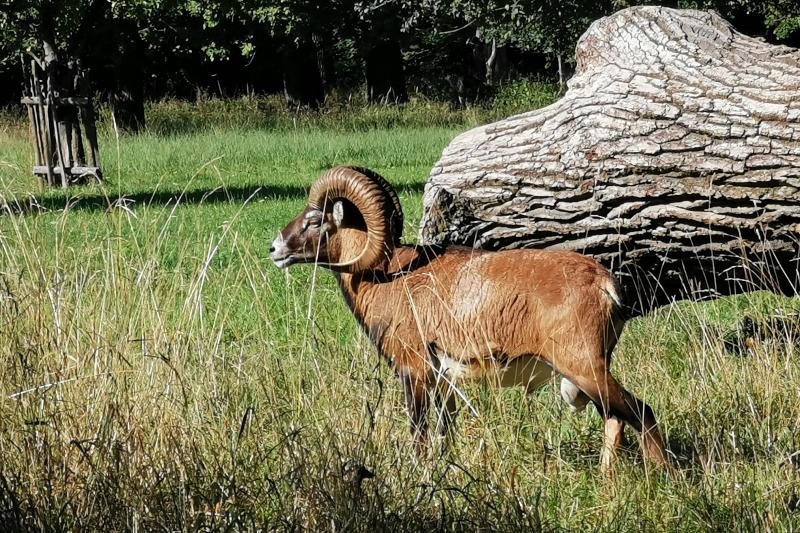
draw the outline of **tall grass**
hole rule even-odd
[[[718,340],[737,327],[740,315],[767,316],[778,306],[788,313],[800,309],[797,301],[759,294],[700,304],[680,304],[630,324],[615,355],[614,371],[626,386],[653,406],[676,460],[672,474],[646,468],[632,433],[611,479],[601,476],[598,466],[602,426],[595,411],[573,414],[558,400],[557,383],[534,395],[469,386],[465,390],[478,414],[462,410],[452,448],[425,461],[414,457],[399,385],[357,328],[328,273],[305,266],[280,272],[267,261],[267,250],[275,232],[303,207],[306,186],[324,169],[340,162],[374,167],[397,185],[407,213],[406,235],[413,238],[420,215],[421,187],[441,149],[463,126],[405,126],[394,129],[335,127],[257,129],[204,126],[196,131],[102,139],[108,184],[35,195],[42,210],[0,214],[0,521],[6,529],[81,530],[194,530],[199,529],[372,530],[792,530],[800,520],[800,353],[794,339],[758,345],[752,354],[734,356]],[[12,204],[33,187],[24,137],[7,132],[0,157],[5,200]]]
[[[409,128],[430,127],[462,127],[466,125],[475,125],[493,118],[492,108],[474,107],[463,109],[453,109],[450,104],[417,98],[402,106],[368,105],[360,99],[329,99],[320,110],[288,110],[282,97],[257,97],[247,96],[232,100],[224,100],[200,96],[191,107],[182,102],[170,101],[158,102],[150,105],[148,111],[148,130],[159,135],[189,133],[202,129],[224,130],[229,129],[245,130],[266,129],[281,131],[317,129],[344,131],[367,131],[401,127]]]

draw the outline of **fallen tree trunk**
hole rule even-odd
[[[452,141],[433,170],[425,189],[420,241],[427,244],[456,243],[493,249],[524,247],[574,249],[594,256],[618,275],[634,315],[680,299],[713,297],[763,289],[794,295],[800,286],[800,50],[774,46],[738,33],[716,13],[653,7],[633,7],[594,22],[577,44],[577,70],[564,97],[553,105],[468,131]]]

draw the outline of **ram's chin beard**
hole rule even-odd
[[[290,256],[288,257],[278,258],[272,257],[274,264],[279,268],[286,268],[295,263],[296,263],[296,260]]]

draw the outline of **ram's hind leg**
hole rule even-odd
[[[572,375],[568,378],[588,395],[597,406],[606,421],[603,461],[606,467],[613,463],[614,451],[621,441],[624,424],[628,424],[640,433],[644,458],[658,464],[667,464],[668,460],[663,439],[658,429],[656,420],[651,407],[640,400],[621,386],[606,368],[595,369],[589,377]]]
[[[625,423],[621,420],[612,416],[610,417],[605,417],[604,432],[604,438],[603,447],[601,455],[601,467],[604,472],[610,471],[615,461],[617,449],[621,446],[623,438]]]
[[[605,415],[601,407],[599,410],[605,421],[603,449],[601,455],[601,466],[604,471],[608,471],[612,467],[616,457],[616,451],[622,443],[625,425],[623,421],[617,418]],[[563,400],[571,407],[573,411],[582,411],[591,400],[587,394],[566,378],[562,377],[560,390]]]
[[[590,401],[590,398],[573,383],[563,376],[561,380],[560,390],[561,398],[571,407],[574,412],[582,411]]]
[[[605,415],[611,420],[615,419],[619,420],[620,436],[623,423],[627,423],[640,433],[644,458],[658,464],[667,464],[668,460],[663,439],[657,426],[657,422],[651,407],[622,387],[610,373],[606,373],[605,378],[598,385],[600,404],[604,409]]]

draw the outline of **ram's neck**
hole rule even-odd
[[[385,268],[381,268],[372,271],[354,274],[350,273],[334,272],[336,278],[345,300],[348,306],[362,325],[365,323],[364,317],[367,313],[371,303],[376,299],[381,284],[380,281],[385,281],[389,275]]]
[[[387,300],[392,292],[392,287],[398,280],[398,273],[408,270],[418,253],[414,247],[400,246],[393,250],[387,262],[379,268],[369,271],[355,274],[334,272],[346,302],[359,321],[365,325],[365,317],[369,312],[370,307],[376,304],[391,305]]]
[[[435,247],[421,247],[399,246],[394,249],[387,261],[381,268],[356,274],[344,273],[334,273],[347,304],[363,329],[380,353],[387,355],[384,349],[387,335],[409,316],[405,311],[408,306],[408,292],[409,284],[428,283],[431,278],[430,273],[437,268],[432,264],[437,261],[443,249]]]
[[[354,275],[349,273],[333,272],[346,303],[361,324],[364,325],[363,316],[364,312],[358,302],[357,296],[359,292],[359,287],[360,283],[354,283]]]

